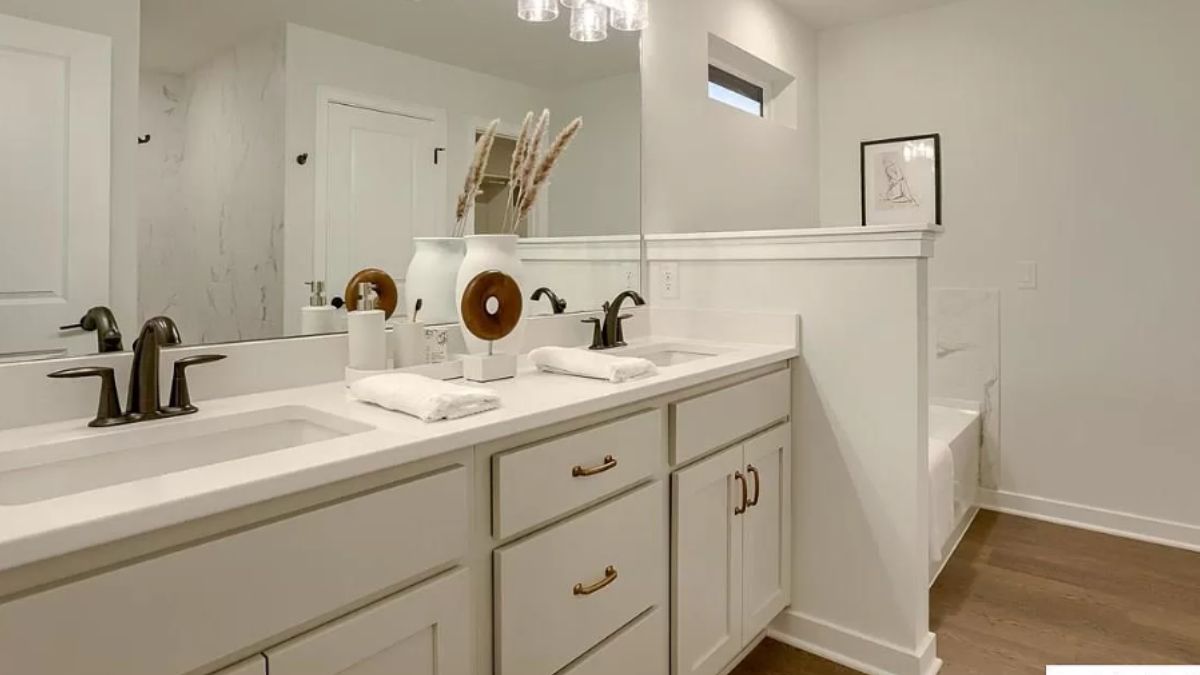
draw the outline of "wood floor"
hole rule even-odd
[[[1200,554],[985,511],[980,514],[931,592],[931,629],[938,634],[938,654],[944,661],[942,675],[974,675],[1043,674],[1047,664],[1200,664]],[[856,672],[766,639],[731,675],[851,675]]]

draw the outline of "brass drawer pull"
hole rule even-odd
[[[754,496],[748,503],[748,507],[753,507],[758,505],[760,496],[760,475],[758,469],[752,465],[748,465],[747,468],[748,472],[754,476]]]
[[[603,579],[586,586],[580,582],[576,584],[573,589],[573,594],[577,596],[584,596],[593,594],[603,589],[615,581],[618,577],[618,571],[611,565],[605,568],[605,575]]]
[[[748,482],[744,474],[740,471],[734,473],[734,478],[740,483],[741,489],[741,504],[734,509],[734,515],[740,515],[746,512],[748,505]]]
[[[607,471],[614,468],[618,465],[617,459],[611,455],[606,455],[603,460],[602,464],[592,467],[584,467],[577,464],[572,470],[572,477],[587,477],[596,475]]]

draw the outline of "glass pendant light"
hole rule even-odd
[[[648,27],[648,5],[647,0],[609,0],[612,7],[610,14],[611,25],[614,29],[622,31],[640,31]]]
[[[591,0],[561,0],[561,5],[569,9],[577,9]]]
[[[609,9],[593,0],[585,0],[580,7],[572,10],[570,22],[570,38],[580,42],[598,42],[607,39]]]
[[[518,0],[518,15],[520,19],[531,22],[548,22],[556,19],[559,13],[558,0]]]

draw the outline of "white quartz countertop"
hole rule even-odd
[[[664,338],[638,341],[720,348],[717,355],[676,365],[660,367],[658,375],[621,384],[537,372],[525,366],[514,379],[483,385],[501,394],[502,408],[458,420],[424,423],[412,417],[351,400],[342,382],[205,401],[196,415],[106,430],[87,428],[85,419],[0,431],[0,457],[37,445],[99,437],[149,425],[168,425],[286,406],[304,406],[373,427],[369,431],[26,504],[0,505],[0,572],[5,570],[319,486],[432,457],[553,424],[650,399],[796,357],[796,346],[685,341]]]

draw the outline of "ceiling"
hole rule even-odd
[[[516,18],[516,0],[142,0],[141,58],[143,70],[182,74],[237,44],[240,40],[288,21],[373,44],[540,87],[556,88],[618,74],[637,72],[639,62],[638,35],[611,31],[608,41],[591,44],[576,43],[568,38],[567,10],[552,24],[531,24]]]
[[[821,29],[897,15],[951,2],[956,0],[777,0],[784,6],[790,9],[812,28]]]

